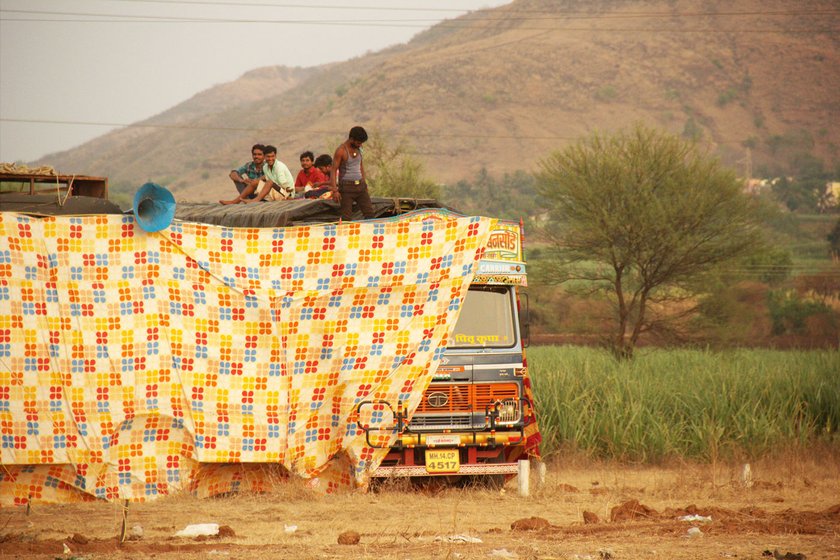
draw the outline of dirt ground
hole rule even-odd
[[[752,486],[747,488],[742,481],[743,465],[681,465],[669,467],[633,467],[597,464],[554,462],[548,465],[546,481],[526,498],[518,496],[515,478],[501,490],[475,486],[457,487],[433,485],[419,488],[405,483],[388,483],[369,493],[317,494],[291,481],[266,494],[233,496],[203,500],[188,496],[176,496],[149,503],[135,503],[128,506],[126,527],[132,540],[116,544],[123,511],[117,504],[99,503],[57,505],[33,504],[27,515],[26,507],[0,509],[0,558],[67,559],[155,558],[172,560],[273,558],[478,559],[693,559],[736,558],[835,559],[840,558],[840,465],[836,459],[806,460],[792,458],[751,464]],[[198,522],[221,524],[221,537],[177,538],[175,533]],[[358,532],[358,544],[338,544],[340,534]],[[694,521],[679,520],[684,515],[695,515]]]

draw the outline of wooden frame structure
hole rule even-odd
[[[108,199],[108,178],[82,175],[65,175],[61,174],[53,175],[22,173],[0,173],[0,183],[4,184],[4,187],[8,187],[8,183],[18,183],[22,187],[18,190],[2,189],[3,193],[40,194],[58,193],[64,196],[84,196]]]

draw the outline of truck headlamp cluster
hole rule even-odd
[[[519,402],[516,400],[506,400],[499,403],[498,408],[498,423],[503,424],[514,424],[518,422],[520,418],[520,411]]]

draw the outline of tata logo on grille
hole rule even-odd
[[[448,403],[449,398],[447,394],[443,392],[431,392],[427,397],[427,402],[430,407],[436,408],[440,408],[445,407]]]

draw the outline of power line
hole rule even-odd
[[[433,12],[464,13],[469,12],[474,14],[487,13],[496,8],[470,11],[466,9],[394,6],[334,5],[302,4],[295,4],[268,2],[241,2],[193,0],[110,0],[121,4],[133,3],[167,5],[192,5],[234,7],[251,7],[298,8],[310,10],[321,9],[344,9],[392,12]],[[808,11],[796,10],[774,11],[741,11],[687,12],[678,13],[668,12],[624,12],[617,14],[592,14],[588,12],[566,12],[560,17],[591,18],[628,18],[651,17],[709,17],[732,16],[796,16],[840,14],[839,9],[825,9]],[[508,19],[509,14],[526,14],[557,15],[557,10],[529,10],[517,8],[505,10],[502,19]]]
[[[492,17],[477,17],[470,19],[440,21],[434,18],[414,19],[363,19],[336,21],[317,19],[236,19],[216,17],[141,15],[82,12],[68,12],[32,10],[0,9],[0,13],[57,16],[76,19],[33,18],[0,18],[0,21],[82,23],[213,23],[236,24],[337,25],[343,26],[354,25],[384,27],[427,27],[434,24],[444,27],[466,28],[474,26],[476,22],[508,22],[512,21],[527,22],[534,21],[543,22],[547,20],[596,19],[606,20],[645,17],[666,17],[671,20],[675,17],[708,16],[713,15],[705,13],[671,14],[658,14],[651,16],[612,14],[605,14],[578,16],[556,15],[535,17],[523,16],[500,15]],[[561,28],[532,27],[533,30],[582,31],[679,32],[712,33],[804,33],[818,31],[836,31],[832,28],[818,29],[811,28],[786,30],[772,29],[717,29],[713,28],[691,29],[643,28],[606,28],[602,29],[565,27]],[[810,12],[732,12],[719,15],[734,16],[760,16],[775,15],[796,16],[840,14],[840,10],[827,10]]]
[[[121,123],[94,121],[65,120],[0,118],[0,122],[29,124],[64,125],[95,126],[117,128],[141,128],[171,130],[194,130],[228,132],[281,133],[297,132],[296,133],[329,135],[344,134],[343,130],[329,130],[290,128],[275,126],[264,127],[214,126],[174,124]],[[487,139],[519,141],[523,140],[536,141],[576,140],[583,136],[543,135],[539,136],[523,135],[504,135],[481,133],[470,134],[442,133],[437,132],[429,133],[412,132],[392,135],[399,137],[428,138],[479,139]],[[712,139],[713,144],[739,144],[745,141],[745,137],[741,139]],[[418,151],[419,154],[432,154],[435,152],[424,152]]]
[[[349,27],[379,27],[427,29],[430,25],[394,23],[381,23],[374,21],[330,21],[308,20],[233,20],[227,19],[209,20],[187,19],[130,19],[59,19],[37,18],[8,18],[0,17],[0,22],[76,23],[151,23],[174,24],[194,23],[207,24],[263,24],[286,25],[309,25]],[[571,27],[556,28],[530,27],[532,31],[605,33],[625,32],[632,33],[690,33],[713,34],[794,34],[833,33],[840,32],[840,27],[784,29],[762,29],[748,28],[728,29],[706,28],[683,29],[665,28],[640,28],[618,27],[603,28]],[[453,28],[470,28],[470,25],[452,25],[451,22],[444,21],[436,24],[436,27]]]
[[[484,10],[476,13],[463,9],[416,8],[394,7],[352,6],[353,11],[365,10],[383,12],[403,11],[424,12],[442,12],[463,14],[470,13],[469,21],[528,21],[552,19],[557,20],[597,19],[604,20],[641,19],[669,19],[707,17],[711,18],[728,17],[814,17],[840,14],[840,9],[776,11],[683,12],[640,12],[600,13],[512,10],[500,12],[493,10]],[[310,5],[297,5],[262,3],[237,4],[214,2],[185,2],[159,2],[170,6],[177,4],[192,4],[241,7],[304,8],[308,11],[320,9],[352,9],[346,6]],[[48,10],[7,9],[0,9],[1,12],[53,15],[85,15],[109,17],[168,17],[166,16],[133,16],[125,14],[79,13]],[[436,20],[440,18],[415,18],[408,20],[402,17],[399,21],[425,21]],[[315,18],[313,24],[324,20]],[[154,0],[135,0],[149,3]],[[521,14],[540,14],[534,16]],[[177,18],[181,16],[171,16]]]
[[[219,2],[196,0],[178,0],[174,1],[162,0],[110,0],[121,3],[135,3],[173,5],[193,5],[235,7],[254,7],[297,8],[310,10],[319,9],[341,9],[385,11],[408,12],[451,12],[464,13],[470,10],[454,8],[432,8],[388,6],[328,5],[302,4],[294,4],[267,2]]]
[[[135,21],[156,21],[174,23],[199,23],[203,22],[220,23],[277,23],[300,24],[326,24],[331,22],[319,18],[311,19],[268,19],[264,18],[252,19],[232,19],[228,17],[210,17],[188,16],[118,14],[108,13],[78,12],[43,11],[39,10],[5,9],[0,8],[0,13],[44,15],[54,16],[75,17],[120,18],[115,20],[102,20],[111,22],[118,21],[130,22]],[[403,23],[420,22],[426,24],[437,22],[440,18],[402,19],[367,19],[345,20],[349,24],[376,23]],[[59,21],[63,22],[88,21],[101,21],[99,20],[76,20],[54,19],[32,20],[14,19],[8,21]]]
[[[231,132],[243,131],[262,132],[297,132],[309,134],[321,134],[326,135],[343,134],[344,131],[276,127],[207,126],[197,125],[170,124],[121,123],[94,121],[31,119],[0,118],[0,122],[59,125],[76,125],[124,128],[140,128],[186,130],[222,131]],[[555,136],[533,136],[499,135],[494,136],[481,133],[471,134],[419,133],[400,134],[396,136],[469,138],[473,139],[490,138],[520,140],[546,140],[573,139],[577,137]]]

